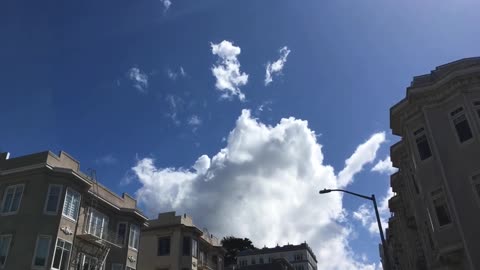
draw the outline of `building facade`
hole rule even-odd
[[[0,153],[0,269],[8,270],[33,269],[71,270],[76,269],[89,270],[106,269],[110,270],[137,269],[137,261],[140,232],[147,219],[136,207],[136,201],[126,193],[120,197],[97,182],[93,174],[88,176],[81,172],[79,162],[64,152],[60,152],[58,156],[49,151],[9,159],[9,153]]]
[[[389,207],[392,214],[386,236],[392,269],[480,269],[480,257],[476,256],[480,248],[480,161],[480,58],[468,58],[440,66],[430,73],[414,78],[405,98],[391,108],[390,115],[392,134],[402,137],[400,141],[391,147],[391,158],[393,166],[400,169],[391,176],[391,187],[395,194],[389,201]]]
[[[282,258],[289,262],[295,270],[317,270],[317,261],[316,257],[306,242],[298,245],[294,245],[290,244],[282,246],[277,246],[273,248],[267,248],[265,247],[261,249],[240,251],[237,257],[237,267],[241,269],[248,269],[253,265],[270,264],[279,258]]]
[[[138,264],[138,269],[146,270],[223,270],[225,251],[221,245],[220,241],[205,229],[201,230],[193,224],[192,218],[186,215],[176,216],[174,212],[159,213],[157,220],[148,220],[148,227],[145,227],[142,231],[140,242],[140,254]]]

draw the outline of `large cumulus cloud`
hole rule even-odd
[[[345,213],[342,206],[342,198],[340,193],[332,193],[327,196],[318,196],[318,190],[323,187],[338,187],[351,183],[353,176],[374,160],[379,146],[385,139],[384,133],[373,134],[367,141],[361,144],[347,160],[340,177],[336,175],[333,167],[325,164],[321,146],[318,142],[314,132],[309,129],[307,121],[292,118],[282,119],[276,126],[268,126],[251,117],[249,110],[243,110],[228,138],[227,145],[211,158],[206,155],[201,156],[191,168],[162,168],[156,167],[152,158],[141,158],[132,169],[141,185],[136,194],[140,204],[144,206],[148,214],[152,216],[159,212],[174,210],[192,215],[196,223],[221,236],[230,235],[250,238],[257,246],[307,242],[312,246],[319,262],[319,269],[375,269],[375,265],[370,265],[360,262],[350,249],[347,242],[350,232],[348,225],[343,222]]]

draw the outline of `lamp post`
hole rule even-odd
[[[384,270],[390,270],[391,266],[390,264],[390,260],[388,250],[385,239],[382,227],[378,209],[376,199],[374,194],[373,193],[370,197],[356,193],[345,190],[339,189],[324,189],[319,191],[320,194],[324,194],[329,193],[333,191],[343,192],[372,201],[374,206],[377,221],[379,229],[384,255],[384,256],[386,263],[386,269]]]

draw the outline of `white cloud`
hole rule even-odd
[[[353,177],[356,173],[360,172],[365,164],[373,162],[376,158],[376,154],[380,146],[385,140],[385,132],[381,132],[373,135],[368,141],[363,144],[359,145],[353,154],[345,162],[345,166],[343,170],[339,173],[338,177],[340,187],[345,187],[353,181]]]
[[[360,255],[354,254],[347,243],[352,231],[347,224],[344,224],[345,216],[341,193],[331,193],[327,195],[319,195],[318,190],[324,187],[335,188],[339,186],[339,177],[335,175],[334,168],[324,163],[322,147],[317,141],[316,133],[308,128],[308,122],[292,118],[282,119],[276,126],[268,126],[252,118],[249,110],[243,110],[227,140],[227,145],[211,158],[205,155],[199,157],[191,168],[160,168],[155,166],[153,158],[144,158],[139,160],[132,169],[141,185],[136,193],[136,197],[149,215],[153,216],[157,213],[174,209],[180,213],[188,213],[192,215],[196,223],[206,227],[220,236],[232,235],[250,238],[257,246],[307,242],[311,245],[317,256],[319,269],[340,269],[344,270],[363,269],[375,269],[376,265],[363,262]],[[350,159],[356,155],[365,156],[366,151],[370,157],[373,144],[380,144],[382,133],[373,135],[368,141],[360,145]],[[370,159],[358,159],[356,168],[349,174],[352,178]],[[347,167],[352,165],[347,161]],[[352,182],[347,178],[346,183]]]
[[[97,165],[112,165],[117,163],[117,159],[111,154],[107,154],[107,155],[100,157],[94,160]]]
[[[392,163],[391,160],[390,156],[388,156],[383,160],[378,161],[375,165],[371,170],[372,171],[380,173],[391,174],[395,173],[397,170],[397,168],[394,168]]]
[[[200,118],[196,115],[193,115],[189,118],[188,123],[189,125],[193,126],[197,126],[201,125],[202,122]]]
[[[127,76],[132,82],[134,87],[141,92],[147,92],[148,84],[148,75],[143,72],[138,68],[137,67],[133,67],[127,72]]]
[[[181,67],[177,70],[179,71],[175,71],[171,69],[167,69],[167,75],[171,80],[175,80],[179,77],[186,77],[187,74],[186,73],[183,67],[179,66]]]
[[[222,93],[222,98],[231,98],[236,95],[241,100],[245,100],[245,95],[240,91],[240,86],[246,85],[248,81],[248,74],[240,71],[240,63],[237,58],[241,51],[240,47],[235,46],[229,41],[224,40],[220,43],[216,44],[211,43],[212,53],[213,55],[217,55],[219,58],[216,65],[213,65],[212,72],[216,79],[216,88],[224,93]]]
[[[160,0],[164,6],[165,10],[165,11],[169,9],[172,3],[170,0]]]
[[[280,74],[284,66],[287,61],[288,56],[291,51],[285,46],[279,50],[280,56],[280,58],[276,61],[272,63],[268,62],[266,68],[265,83],[265,87],[273,81],[272,75]]]
[[[172,120],[174,124],[178,126],[179,124],[180,126],[181,122],[178,118],[178,111],[181,110],[181,106],[183,105],[183,101],[180,97],[173,95],[167,95],[165,99],[170,109],[166,116]]]
[[[371,204],[362,204],[352,215],[354,219],[359,220],[364,227],[373,235],[378,235],[379,231],[378,225],[373,207]],[[378,207],[380,218],[382,225],[382,229],[384,230],[389,227],[387,221],[390,215],[390,212],[388,206],[388,200],[395,195],[394,194],[390,187],[387,192],[387,193],[380,201]]]

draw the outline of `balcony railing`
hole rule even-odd
[[[108,229],[108,227],[96,226],[91,226],[91,228],[87,222],[82,231],[77,235],[85,240],[96,243],[96,244],[103,245],[107,244],[116,247],[120,248],[125,245],[126,239],[122,239],[122,237],[118,237],[116,232],[112,230]]]

